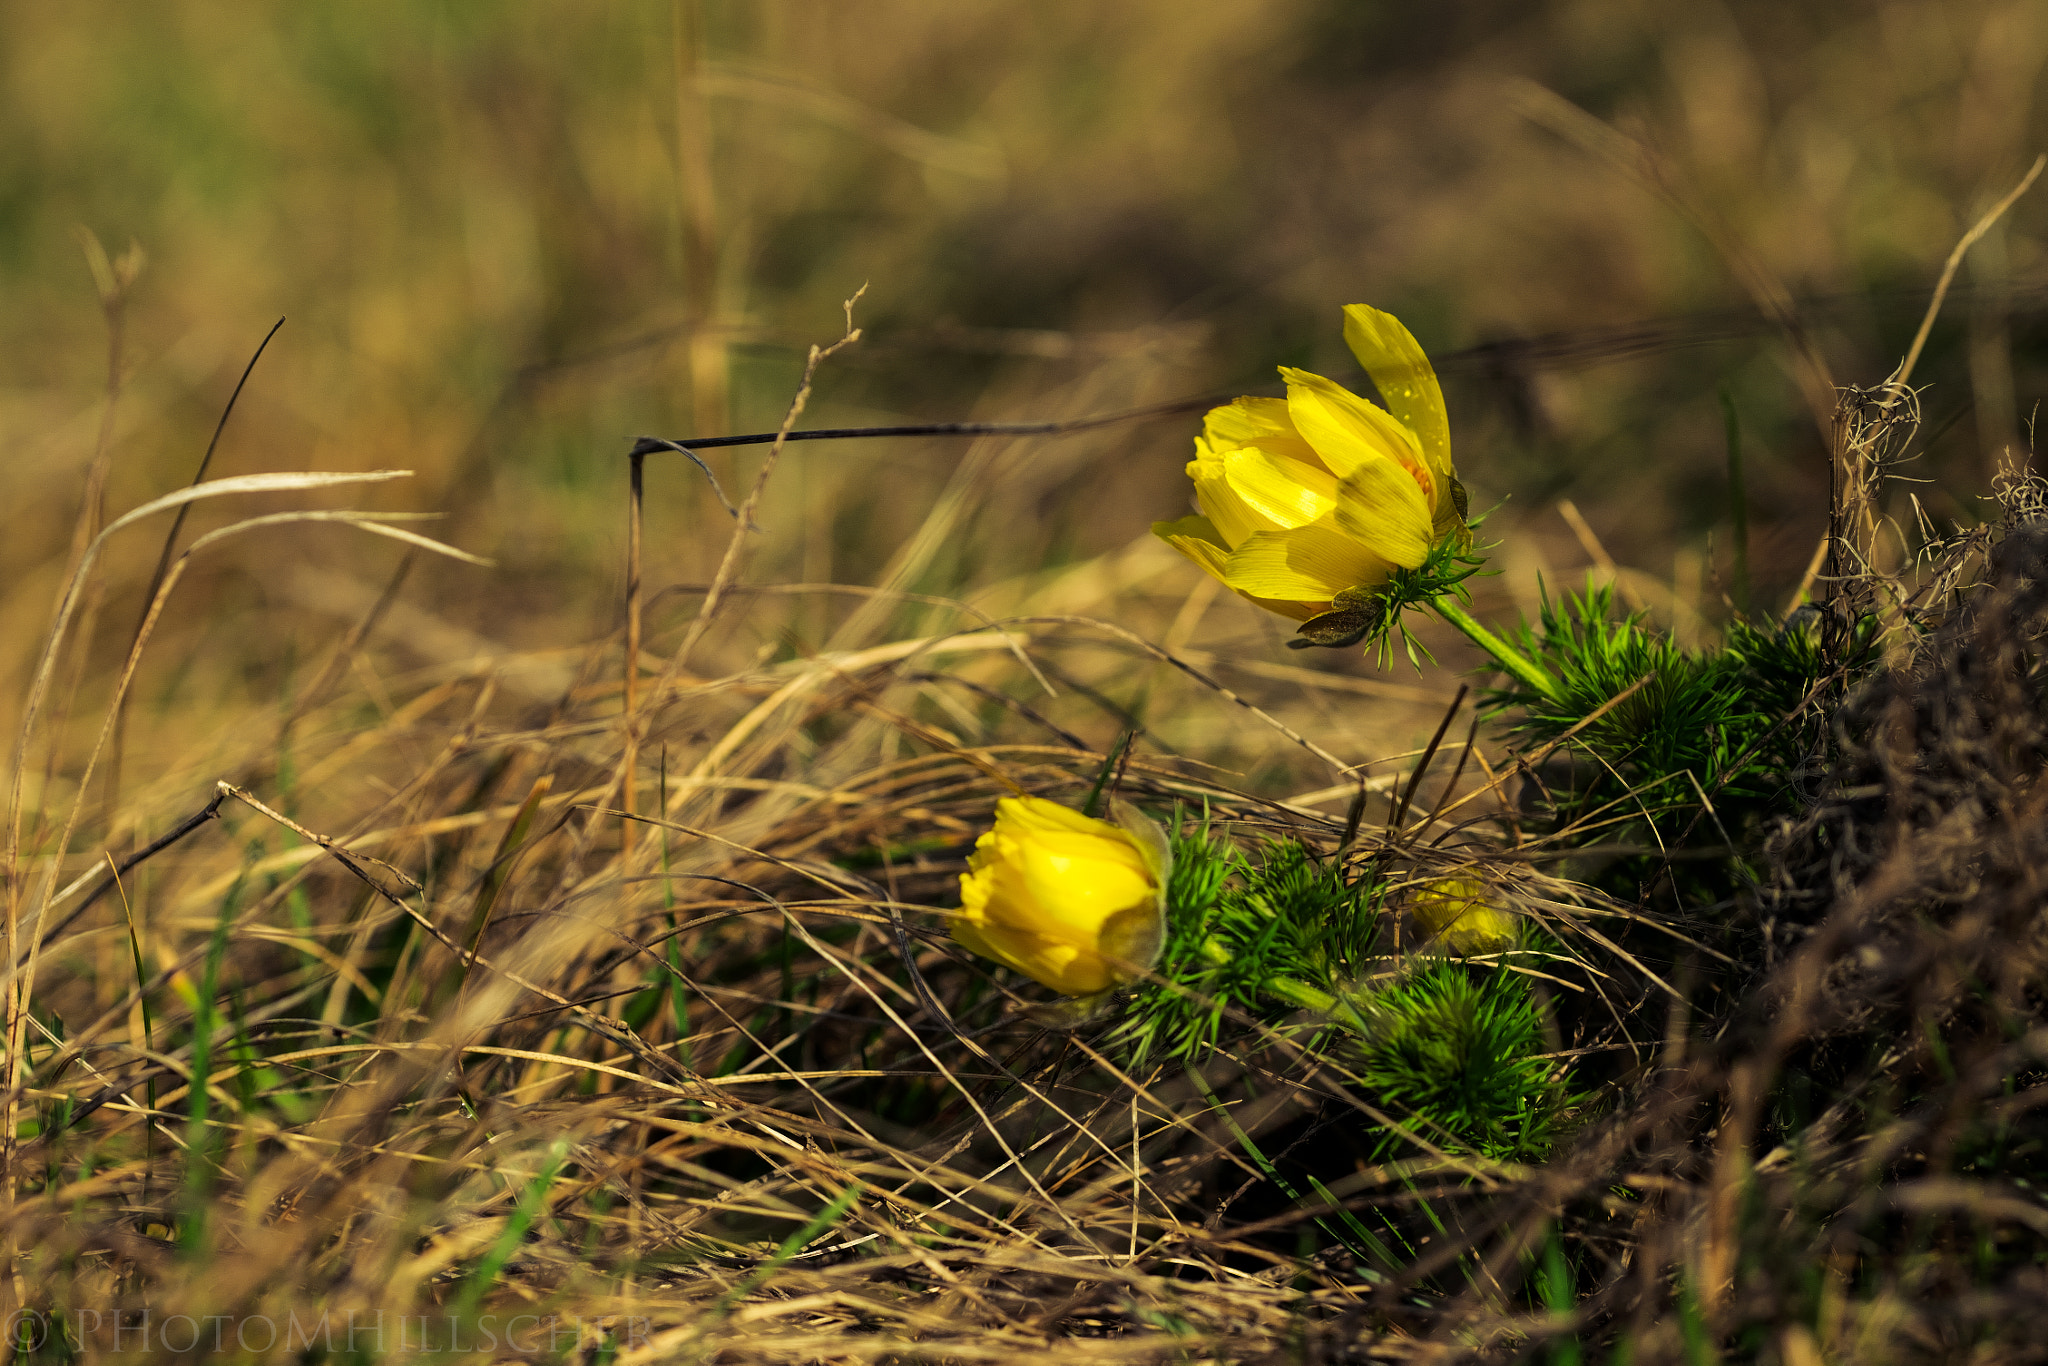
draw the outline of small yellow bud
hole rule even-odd
[[[1443,948],[1459,956],[1490,953],[1513,947],[1519,938],[1518,918],[1494,905],[1490,889],[1481,881],[1467,876],[1438,880],[1421,887],[1410,897],[1409,910],[1418,924]]]
[[[1162,828],[1120,800],[1110,803],[1114,823],[1091,818],[1042,798],[1025,796],[999,800],[993,828],[980,837],[961,882],[962,906],[951,927],[953,938],[972,952],[1007,965],[1064,995],[1090,996],[1134,980],[1155,966],[1165,939],[1165,893],[1171,866],[1170,846]]]

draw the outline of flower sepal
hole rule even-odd
[[[1286,642],[1292,650],[1315,647],[1346,648],[1358,644],[1381,628],[1386,619],[1386,606],[1377,591],[1364,587],[1354,587],[1338,593],[1332,602],[1332,610],[1310,618],[1297,628],[1296,638]]]
[[[1480,570],[1485,562],[1472,548],[1475,525],[1459,521],[1456,531],[1435,541],[1422,564],[1412,569],[1397,569],[1380,582],[1347,588],[1333,595],[1330,609],[1304,621],[1288,644],[1290,648],[1347,648],[1363,644],[1368,651],[1376,651],[1384,664],[1391,653],[1389,638],[1398,627],[1411,657],[1417,648],[1400,619],[1409,608],[1434,608],[1445,595],[1461,593],[1461,582]]]

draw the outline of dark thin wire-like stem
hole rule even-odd
[[[131,645],[140,640],[148,625],[149,614],[172,563],[178,539],[194,504],[188,502],[179,508],[167,533],[157,564],[141,600],[143,604]],[[252,355],[224,407],[205,452],[191,481],[194,486],[204,480],[225,429],[240,396],[260,358],[286,319],[281,316],[266,334]],[[124,764],[126,715],[125,702],[118,705],[105,779],[106,813],[109,824],[115,819]]]
[[[929,423],[874,427],[793,430],[782,436],[788,441],[925,436],[1017,436],[1063,434],[1151,417],[1202,410],[1227,401],[1230,396],[1210,394],[1115,413],[1062,421],[1003,423]],[[629,454],[634,460],[665,450],[689,455],[694,450],[774,443],[779,433],[767,432],[670,441],[651,437],[639,437]]]
[[[1471,373],[1496,377],[1627,360],[1664,351],[1741,340],[1774,327],[1777,323],[1755,308],[1736,308],[1629,323],[1607,328],[1555,332],[1504,338],[1432,356],[1432,364],[1440,374]],[[935,436],[1009,436],[1056,435],[1150,417],[1203,410],[1227,402],[1245,389],[1180,399],[1122,412],[1065,421],[1001,423],[924,423],[877,427],[821,429],[788,432],[786,441]],[[765,432],[675,440],[641,436],[630,451],[635,457],[666,451],[689,455],[696,450],[772,443],[778,434]],[[1875,295],[1864,293],[1812,297],[1801,301],[1800,314],[1823,320],[1876,300],[1921,299],[1927,291],[1915,289]]]
[[[225,405],[208,446],[191,481],[194,486],[204,479],[224,431],[242,392],[262,354],[286,320],[281,316],[268,332],[251,357]],[[145,618],[173,558],[178,537],[193,505],[188,503],[179,508],[167,535],[157,566],[143,598]]]
[[[629,501],[629,527],[627,557],[625,666],[623,676],[623,750],[621,762],[621,807],[630,817],[636,810],[635,777],[637,766],[637,707],[639,691],[639,661],[642,637],[642,552],[645,454],[636,448],[630,458]],[[632,821],[621,823],[621,856],[631,853]]]
[[[1415,769],[1411,774],[1389,823],[1389,840],[1399,838],[1407,813],[1425,773],[1431,765],[1441,743],[1458,711],[1470,691],[1470,685],[1461,683],[1457,692]]]

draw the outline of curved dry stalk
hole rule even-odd
[[[83,586],[101,549],[114,534],[151,515],[205,499],[236,494],[290,491],[385,481],[413,476],[410,470],[387,470],[356,473],[279,473],[238,476],[197,485],[162,496],[128,512],[100,531],[87,545],[71,575],[34,673],[18,733],[10,785],[6,874],[8,879],[10,927],[18,909],[19,846],[24,759]]]
[[[311,511],[263,515],[219,528],[201,537],[177,559],[160,584],[131,647],[98,736],[81,771],[76,796],[55,847],[60,852],[68,846],[84,811],[90,779],[118,724],[126,694],[161,611],[195,553],[211,545],[244,532],[277,525],[327,521],[341,522],[474,563],[488,562],[399,527],[385,525],[380,519],[407,515],[353,511]],[[56,862],[44,882],[44,894],[36,906],[25,963],[17,942],[21,909],[20,890],[15,864],[16,850],[10,845],[8,928],[8,957],[3,982],[9,998],[7,1113],[11,1116],[21,1083],[25,1056],[21,1034],[38,971],[49,904],[55,889]],[[401,472],[377,472],[365,475],[258,475],[185,490],[141,507],[111,524],[89,547],[73,580],[74,589],[89,571],[92,560],[109,535],[149,514],[223,492],[267,491],[375,481],[400,476]],[[47,681],[75,595],[68,594],[31,695],[33,705]],[[11,837],[18,838],[21,762],[35,716],[26,715],[16,761]],[[0,1162],[0,1175],[11,1174],[11,1162]],[[240,485],[223,491],[221,484]]]

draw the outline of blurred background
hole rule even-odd
[[[0,663],[15,707],[52,612],[97,457],[105,471],[104,519],[190,481],[233,385],[272,323],[287,319],[251,378],[209,473],[404,467],[420,477],[360,494],[352,504],[446,513],[432,533],[498,562],[491,572],[437,560],[414,569],[355,678],[372,707],[401,705],[408,671],[516,652],[505,696],[529,704],[560,692],[582,650],[621,626],[627,448],[639,433],[681,438],[774,428],[813,344],[837,339],[853,292],[863,339],[823,364],[803,425],[1064,418],[1261,388],[1282,362],[1352,377],[1337,307],[1362,300],[1396,312],[1442,362],[1460,471],[1500,548],[1478,605],[1507,620],[1610,556],[1628,594],[1692,639],[1709,639],[1735,594],[1726,410],[1741,429],[1754,604],[1782,611],[1823,528],[1828,483],[1817,426],[1767,302],[1785,302],[1837,383],[1875,384],[1899,359],[1958,235],[2048,146],[2040,97],[2048,8],[2030,0],[1537,0],[1402,5],[1380,0],[743,0],[605,5],[161,0],[143,7],[0,6],[0,429],[8,518],[0,549]],[[1263,661],[1243,688],[1298,710],[1348,759],[1410,746],[1435,725],[1445,674],[1280,647],[1289,626],[1212,592],[1147,529],[1185,510],[1193,411],[1056,439],[869,441],[792,446],[763,495],[747,583],[885,586],[1007,612],[1094,614],[1218,662]],[[139,681],[129,772],[189,782],[382,594],[403,551],[339,527],[254,534],[208,554],[181,588]],[[1915,379],[1928,387],[1913,490],[1935,520],[1976,520],[2001,453],[2024,441],[2044,379],[2048,190],[2035,190],[1970,253]],[[702,672],[960,624],[955,609],[798,591],[750,597],[691,663]],[[674,648],[732,528],[700,475],[654,459],[647,484],[650,653]],[[114,543],[82,673],[81,715],[110,684],[161,545],[161,521]],[[1160,746],[1227,760],[1245,728],[1230,707],[1153,708]],[[1152,695],[1150,674],[1102,680],[1091,738]],[[733,498],[754,480],[760,447],[707,456]],[[184,539],[250,508],[200,507]],[[1423,630],[1446,663],[1468,660],[1454,636]],[[87,233],[114,264],[96,283]],[[1352,682],[1301,687],[1303,669]]]

